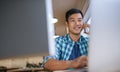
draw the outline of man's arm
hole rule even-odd
[[[82,56],[80,57],[79,57],[76,59],[71,61],[67,60],[69,61],[64,61],[60,60],[50,59],[45,63],[44,67],[49,70],[53,70],[51,71],[56,70],[64,70],[70,68],[81,68],[85,66],[87,62],[86,63],[86,58],[88,57]]]
[[[90,25],[86,23],[83,25],[84,32],[85,34],[89,34]]]
[[[49,70],[64,70],[70,67],[70,65],[71,61],[62,61],[61,59],[61,61],[53,59],[49,59],[45,64],[44,67]]]

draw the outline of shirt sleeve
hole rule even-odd
[[[55,43],[56,51],[56,55],[55,56],[57,60],[60,60],[61,58],[61,53],[62,43],[62,39],[63,41],[62,37],[57,38],[55,39],[56,45]]]
[[[88,53],[89,41],[89,37],[85,37],[86,43],[85,42],[86,50],[86,54],[88,57]]]
[[[89,40],[89,37],[85,37],[85,39],[88,43]]]
[[[53,56],[45,56],[43,59],[42,66],[44,66],[44,65],[48,60],[52,58],[53,59],[60,60],[61,50],[61,38],[59,37],[55,39],[55,44],[56,50],[55,48],[56,52],[55,50],[56,54]]]

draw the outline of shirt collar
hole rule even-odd
[[[68,42],[76,43],[71,39],[69,34],[66,34],[66,36],[68,40]],[[76,42],[79,43],[80,43],[82,38],[84,37],[81,35],[80,36],[80,37],[78,41]]]

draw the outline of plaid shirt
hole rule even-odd
[[[56,45],[55,44],[56,48],[56,55],[54,56],[46,56],[44,59],[43,63],[45,63],[48,59],[52,58],[58,60],[69,60],[71,54],[75,43],[72,39],[71,41],[71,39],[69,35],[69,34],[64,35],[66,36],[61,36],[55,39]],[[87,55],[88,51],[87,52],[88,48],[87,50],[88,46],[88,38],[81,36],[80,35],[80,39],[77,41],[77,45],[78,44],[80,49],[80,53],[83,55]]]

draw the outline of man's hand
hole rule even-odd
[[[87,56],[81,56],[77,58],[72,61],[71,60],[71,64],[72,68],[81,68],[87,66],[88,60],[87,61]]]
[[[83,26],[84,32],[85,34],[89,34],[89,28],[90,28],[89,24],[84,24]]]

